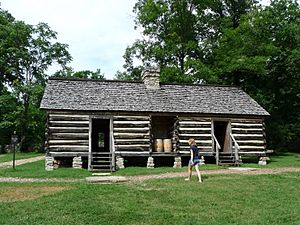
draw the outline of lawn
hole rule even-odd
[[[42,156],[46,154],[44,153],[40,153],[32,152],[26,153],[20,152],[16,152],[15,158],[17,159],[15,160],[29,158],[38,156]],[[13,159],[13,153],[7,153],[5,154],[0,154],[0,163],[5,162],[12,161]]]
[[[60,168],[56,170],[52,171],[45,171],[44,166],[44,160],[17,166],[15,170],[11,168],[0,168],[0,177],[13,177],[36,178],[84,178],[93,174],[85,169]],[[269,164],[265,166],[261,166],[256,163],[251,163],[243,164],[242,167],[274,168],[283,167],[300,167],[300,154],[294,153],[286,153],[284,154],[276,155],[272,156]],[[138,175],[157,174],[173,172],[183,172],[187,171],[187,167],[180,168],[164,167],[160,167],[152,169],[149,169],[145,167],[129,167],[115,172],[112,174],[121,176],[126,175]],[[214,164],[207,164],[200,167],[200,170],[210,170],[223,169],[228,167],[218,166]],[[252,159],[248,159],[250,163]]]
[[[182,178],[176,178],[156,179],[118,184],[88,184],[83,181],[72,183],[0,183],[0,225],[11,224],[17,225],[21,224],[66,225],[130,224],[134,225],[139,224],[178,224],[182,225],[189,224],[227,224],[264,225],[275,224],[300,225],[300,172],[296,173],[290,173],[263,175],[203,175],[204,183],[199,184],[194,176],[192,182],[187,182]],[[0,177],[67,178],[83,178],[92,174],[92,173],[84,169],[60,168],[54,171],[44,171],[44,160],[17,166],[16,169],[0,169]],[[300,167],[300,154],[289,153],[284,155],[272,156],[270,164],[262,168],[291,167]],[[179,169],[162,167],[151,169],[136,167],[130,167],[113,174],[116,175],[137,175],[172,172],[179,172],[186,171],[186,167]],[[215,165],[205,165],[200,169],[223,169]],[[257,168],[257,164],[245,164],[246,167],[252,166]]]
[[[279,154],[274,154],[270,156],[270,160],[267,165],[258,165],[256,157],[254,157],[250,158],[250,157],[243,159],[244,165],[243,163],[242,167],[247,167],[266,168],[270,168],[289,167],[300,167],[300,153],[277,153]]]
[[[30,184],[10,183],[0,183],[0,220],[3,225],[10,224],[19,225],[23,224],[64,225],[90,225],[147,224],[155,225],[166,224],[178,224],[182,225],[189,224],[232,224],[255,225],[284,224],[293,225],[300,224],[300,173],[288,173],[273,175],[204,175],[204,183],[200,184],[194,179],[189,183],[180,178],[174,178],[117,184],[103,185],[82,183],[34,183]]]

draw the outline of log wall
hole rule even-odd
[[[151,147],[150,134],[150,120],[149,116],[113,116],[113,125],[114,145],[116,151],[142,151],[140,152],[146,151],[148,152]]]
[[[266,150],[265,126],[262,119],[231,119],[231,131],[238,144],[240,147],[240,153],[255,152],[261,152]]]
[[[48,154],[56,156],[65,156],[88,155],[89,147],[89,119],[90,115],[84,114],[78,114],[63,112],[49,112],[48,115],[46,149]],[[153,140],[153,136],[151,139],[151,115],[137,116],[116,115],[112,117],[113,121],[113,142],[115,151],[137,153],[148,152],[152,148]],[[212,130],[211,125],[212,118],[180,116],[174,116],[174,124],[172,137],[173,151],[189,151],[188,138],[194,138],[201,152],[212,152],[212,138],[211,134]],[[266,150],[265,126],[262,119],[250,119],[228,118],[231,126],[231,132],[236,140],[240,147],[240,152],[245,154],[249,153],[262,152]]]
[[[47,132],[48,136],[46,145],[47,147],[47,153],[51,155],[60,155],[64,156],[77,154],[78,155],[87,155],[89,148],[89,115],[81,115],[61,113],[48,113],[48,121]]]
[[[211,151],[212,149],[211,125],[211,119],[209,118],[193,117],[180,117],[178,118],[179,144],[179,149],[184,151],[190,149],[190,147],[188,143],[189,138],[194,138],[200,151]]]

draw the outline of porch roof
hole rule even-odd
[[[154,90],[146,88],[143,82],[108,81],[57,79],[51,78],[48,82],[41,104],[41,109],[52,110],[66,110],[89,111],[108,111],[131,112],[187,113],[220,114],[266,116],[270,114],[265,110],[253,99],[240,88],[228,86],[194,85],[168,84],[161,84],[160,89]]]

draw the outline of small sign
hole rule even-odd
[[[16,144],[18,141],[18,136],[14,134],[11,136],[11,140],[13,144]]]

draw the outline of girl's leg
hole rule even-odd
[[[198,165],[199,167],[198,163],[196,166],[195,164],[195,168],[198,176],[199,182],[202,182],[200,171]]]
[[[191,180],[192,172],[192,166],[190,165],[188,165],[188,178],[184,179],[187,180]]]

